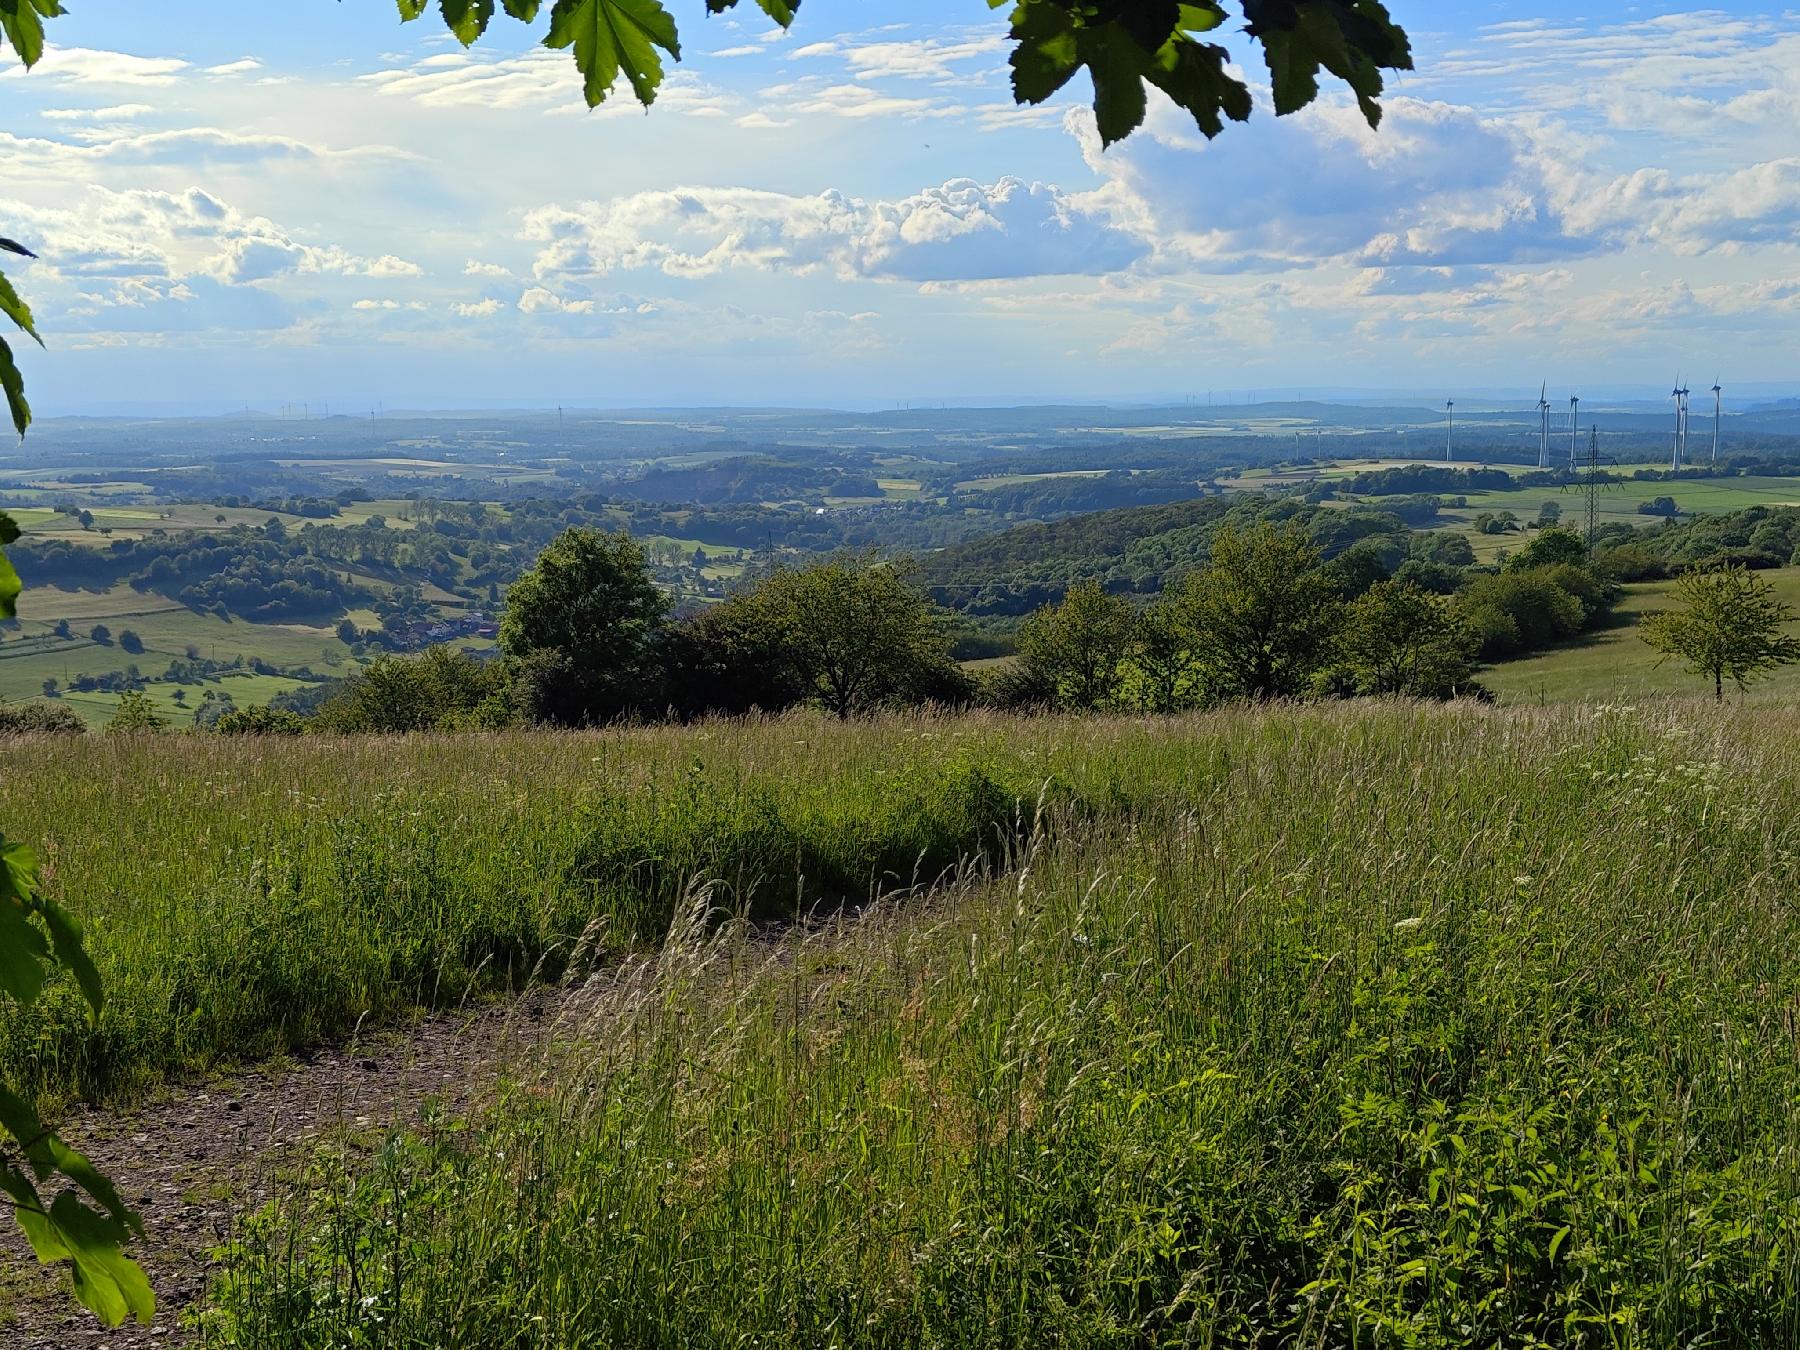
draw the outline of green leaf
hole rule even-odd
[[[18,540],[21,536],[21,531],[15,519],[4,511],[0,509],[0,546],[10,545]]]
[[[509,16],[519,21],[529,23],[535,19],[540,9],[541,0],[503,0],[503,8]]]
[[[70,971],[75,978],[96,1019],[103,1008],[104,996],[101,978],[84,946],[82,929],[78,922],[60,906],[48,900],[39,900],[38,908],[48,929],[55,959]]]
[[[23,589],[22,582],[10,560],[4,553],[0,551],[0,618],[16,618],[17,600]]]
[[[47,1140],[55,1169],[78,1185],[105,1208],[113,1219],[142,1237],[143,1231],[141,1221],[126,1205],[109,1179],[103,1174],[82,1154],[53,1134]]]
[[[1378,100],[1384,88],[1383,69],[1408,70],[1413,66],[1408,39],[1379,0],[1244,0],[1249,35],[1263,43],[1278,115],[1286,115],[1310,104],[1318,95],[1318,73],[1322,68],[1350,85],[1370,126],[1378,126],[1382,115]]]
[[[603,102],[622,70],[641,104],[649,107],[664,76],[659,48],[679,60],[679,44],[675,22],[657,0],[557,0],[544,45],[557,49],[573,47],[576,63],[583,73],[585,97],[590,108]]]
[[[0,900],[9,900],[29,908],[36,899],[38,887],[38,863],[35,852],[27,845],[0,837]]]
[[[67,1246],[74,1264],[74,1287],[77,1298],[108,1325],[119,1326],[128,1315],[135,1315],[142,1324],[150,1321],[156,1302],[141,1268],[121,1252],[126,1233],[122,1225],[86,1207],[71,1191],[58,1194],[50,1209],[50,1218]]]
[[[1016,44],[1010,60],[1014,93],[1017,102],[1041,104],[1061,89],[1080,67],[1080,45],[1074,12],[1046,0],[1021,0],[1012,14],[1012,36]]]
[[[47,8],[27,0],[0,0],[0,30],[16,50],[22,63],[28,68],[36,64],[42,55],[44,46],[43,17],[47,14],[51,16],[63,13],[59,4]]]
[[[0,338],[0,389],[4,390],[11,419],[18,435],[22,437],[32,420],[31,410],[25,396],[23,377],[17,367],[10,346]]]
[[[797,13],[801,0],[757,0],[758,7],[784,29],[790,27]],[[737,0],[707,0],[708,12],[714,14],[722,13],[735,7]],[[989,0],[991,6],[996,7],[1007,0]]]
[[[493,0],[440,0],[440,10],[447,27],[463,46],[471,46],[485,31],[494,11]]]
[[[1166,47],[1148,73],[1148,79],[1191,115],[1199,128],[1210,138],[1222,133],[1224,116],[1240,122],[1248,120],[1254,106],[1250,89],[1227,72],[1228,53],[1222,47],[1194,42],[1182,35]]]
[[[1110,26],[1083,34],[1082,55],[1089,69],[1094,88],[1094,110],[1103,145],[1109,146],[1133,132],[1142,124],[1147,108],[1144,79],[1150,68],[1149,56],[1122,28]]]
[[[1560,1248],[1570,1235],[1571,1228],[1565,1224],[1552,1238],[1548,1250],[1548,1262],[1554,1264]]]
[[[1213,31],[1225,21],[1226,15],[1217,4],[1203,4],[1197,5],[1184,3],[1179,6],[1180,14],[1176,26],[1183,31],[1191,33]]]
[[[0,272],[0,313],[5,315],[42,346],[42,339],[35,329],[32,313],[6,276]]]
[[[407,22],[418,19],[424,12],[430,0],[396,0],[401,22]]]
[[[11,1135],[39,1178],[48,1177],[55,1169],[54,1158],[48,1144],[50,1133],[41,1121],[33,1107],[24,1099],[0,1082],[0,1129]]]
[[[36,254],[18,242],[9,238],[0,237],[0,251],[4,251],[30,258],[36,258]]]
[[[31,920],[30,911],[16,900],[0,898],[0,991],[23,1004],[29,1004],[39,996],[45,979],[44,961],[49,957],[49,948],[43,934]]]

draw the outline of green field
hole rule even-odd
[[[302,681],[244,671],[200,684],[177,684],[158,679],[173,660],[185,660],[191,652],[204,659],[226,662],[257,659],[287,668],[306,667],[323,676],[348,674],[356,663],[330,627],[295,624],[257,624],[196,613],[172,600],[120,586],[107,591],[65,591],[50,587],[29,587],[19,601],[20,628],[0,641],[0,702],[40,698],[46,679],[57,680],[65,702],[96,726],[108,723],[117,704],[116,694],[72,691],[73,680],[84,675],[100,676],[137,666],[160,713],[174,724],[186,724],[208,689],[230,694],[238,705],[266,702],[276,693],[301,687]],[[143,642],[142,652],[128,652],[118,643],[121,633],[134,632]],[[97,623],[110,630],[112,640],[102,645],[88,635]],[[53,630],[58,619],[69,620],[71,638],[57,638]]]
[[[1638,636],[1637,623],[1644,614],[1669,607],[1674,582],[1630,584],[1608,627],[1535,655],[1485,668],[1477,677],[1507,704],[1583,701],[1630,703],[1643,699],[1675,696],[1696,697],[1710,693],[1708,680],[1687,672],[1681,661],[1665,661]],[[1747,696],[1728,690],[1727,697],[1790,704],[1800,697],[1800,666],[1780,668],[1771,679],[1757,683]],[[1780,599],[1800,611],[1800,569],[1791,568],[1759,573],[1773,584]],[[1787,630],[1800,636],[1800,622]]]
[[[45,679],[54,679],[67,688],[75,677],[122,671],[134,663],[147,679],[161,674],[172,660],[187,658],[190,648],[207,660],[260,659],[284,667],[306,666],[323,675],[347,670],[350,652],[330,628],[295,624],[256,624],[199,614],[163,597],[120,586],[104,592],[64,591],[49,587],[30,587],[19,601],[20,629],[0,642],[0,699],[12,701],[39,696]],[[119,635],[129,629],[145,644],[142,653],[127,653],[118,643]],[[113,640],[105,646],[93,641],[88,633],[98,623],[109,629]],[[58,619],[70,621],[71,639],[57,639],[53,631]],[[157,686],[159,696],[168,694],[173,687]],[[197,702],[200,690],[190,689]]]
[[[42,1090],[132,1089],[173,1068],[260,1053],[511,977],[602,960],[542,1061],[521,1063],[517,1089],[464,1123],[434,1117],[411,1135],[326,1145],[221,1254],[207,1332],[217,1346],[701,1346],[1791,1345],[1800,1326],[1800,1072],[1793,1002],[1800,971],[1800,729],[1787,709],[1663,701],[1653,709],[1348,706],[1227,712],[1183,719],[893,719],[844,727],[811,717],[647,731],[246,744],[215,737],[25,742],[0,790],[10,833],[43,841],[56,891],[85,917],[113,997],[93,1029],[64,987],[0,1031],[5,1065]],[[881,902],[805,928],[755,933],[730,917],[870,898]],[[980,848],[985,866],[945,875],[946,861]]]

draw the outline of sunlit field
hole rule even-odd
[[[911,718],[842,726],[811,717],[640,732],[254,744],[175,738],[27,744],[4,791],[19,834],[46,840],[56,890],[87,917],[114,1001],[94,1033],[65,998],[5,1033],[6,1060],[45,1091],[131,1091],[168,1070],[267,1052],[378,1017],[539,977],[580,984],[558,1049],[497,1108],[368,1150],[324,1153],[230,1253],[208,1317],[215,1342],[240,1345],[1155,1344],[1787,1344],[1800,1326],[1795,1138],[1800,760],[1792,712],[1669,700],[1653,710],[1382,706],[1226,712],[1166,722]]]

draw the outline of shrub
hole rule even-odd
[[[86,724],[77,712],[66,705],[39,700],[0,705],[0,734],[11,735],[38,734],[77,734],[85,732]]]
[[[416,657],[383,655],[361,674],[350,679],[318,710],[317,722],[321,730],[346,733],[401,733],[451,728],[490,727],[509,724],[513,719],[511,690],[506,669],[497,663],[485,662],[446,646],[437,646]]]
[[[262,705],[254,705],[246,708],[227,711],[214,721],[213,729],[224,735],[300,735],[306,728],[305,720],[295,713]]]

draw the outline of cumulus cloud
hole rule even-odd
[[[332,244],[316,244],[297,239],[268,218],[244,213],[220,198],[197,187],[178,193],[144,189],[120,192],[95,187],[75,209],[35,210],[8,205],[5,213],[29,224],[48,274],[71,279],[106,277],[120,282],[205,277],[230,286],[246,286],[293,274],[332,274],[384,278],[419,276],[422,270],[413,262],[389,255],[369,259]]]
[[[1090,113],[1071,113],[1068,122],[1088,162],[1118,196],[1121,209],[1182,262],[1207,270],[1276,270],[1350,258],[1377,266],[1454,266],[1545,261],[1589,251],[1593,241],[1569,225],[1535,145],[1522,131],[1462,107],[1402,98],[1390,100],[1381,132],[1371,132],[1352,107],[1328,103],[1279,122],[1265,115],[1213,142],[1204,141],[1170,106],[1156,108],[1143,134],[1103,153]]]
[[[452,306],[453,312],[462,317],[471,318],[487,318],[496,315],[502,307],[501,301],[491,297],[475,302],[457,303]]]
[[[1148,251],[1145,241],[1120,227],[1095,203],[1048,185],[1007,177],[990,186],[961,178],[898,200],[869,202],[832,190],[807,197],[743,188],[702,188],[640,193],[606,202],[544,208],[527,216],[524,237],[541,245],[534,268],[537,277],[596,275],[631,269],[656,269],[673,276],[701,277],[736,268],[914,281],[954,281],[1073,273],[1100,274],[1127,267]]]
[[[520,311],[533,314],[546,313],[562,313],[584,315],[593,314],[597,307],[593,299],[566,299],[543,287],[531,287],[523,293],[517,303],[517,307]]]

